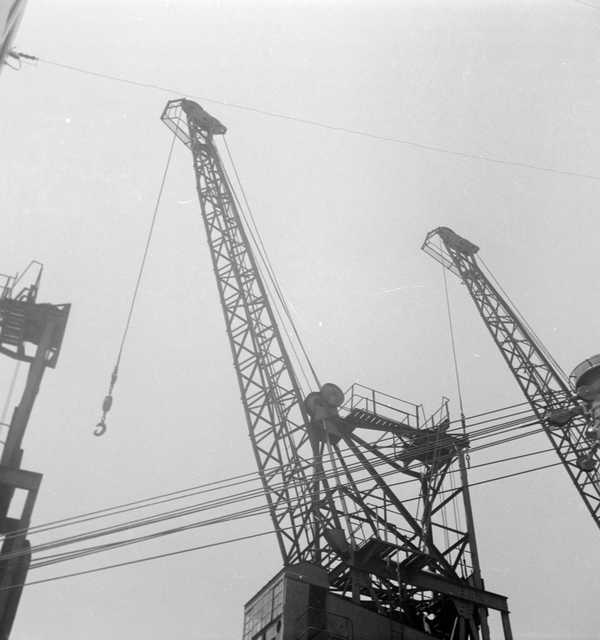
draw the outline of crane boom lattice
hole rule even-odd
[[[458,276],[466,286],[486,326],[521,390],[528,401],[568,474],[596,523],[600,528],[600,452],[598,446],[598,423],[591,414],[591,410],[581,400],[581,392],[575,396],[561,371],[520,315],[498,290],[482,270],[475,256],[480,248],[446,227],[439,227],[428,234],[422,248],[435,259]],[[591,362],[584,372],[597,373],[597,362]]]
[[[213,137],[225,134],[225,127],[196,104],[186,100],[169,101],[161,118],[192,151],[196,183],[217,284],[252,444],[285,564],[313,559],[316,554],[314,524],[309,517],[312,488],[311,474],[313,453],[304,426],[307,421],[302,405],[302,396],[281,336],[242,221]]]

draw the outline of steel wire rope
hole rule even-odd
[[[137,505],[142,508],[171,500],[164,500],[153,502],[149,502],[157,498],[161,498],[170,496],[174,499],[183,499],[202,493],[213,490],[213,491],[254,480],[258,476],[258,472],[250,472],[222,480],[211,482],[177,491],[167,493],[115,506],[86,513],[79,516],[74,516],[28,528],[31,533],[37,530],[46,530],[52,528],[52,525],[63,525],[77,524],[83,521],[82,517],[98,515],[100,517],[116,515],[121,512],[114,510],[124,508],[122,512],[128,511],[127,507],[133,505]],[[531,415],[521,419],[507,423],[502,423],[497,427],[488,427],[474,433],[478,438],[493,431],[501,430],[513,430],[521,422],[535,416]],[[239,478],[247,478],[237,483],[232,483],[230,486],[223,483]],[[204,487],[205,491],[199,491],[195,493],[190,493],[191,490]],[[487,414],[503,411],[503,408],[497,410],[485,412]],[[20,533],[28,530],[24,529]],[[511,427],[510,429],[506,429],[506,427]],[[13,532],[14,535],[19,532]],[[88,519],[96,519],[92,517]],[[531,424],[537,423],[535,421]]]
[[[268,507],[264,506],[250,509],[243,512],[238,511],[214,518],[207,521],[202,521],[188,525],[184,526],[190,528],[212,524],[217,524],[241,517],[254,515],[268,514],[270,511]],[[508,457],[498,460],[489,461],[476,466],[482,467],[507,461],[553,451],[553,449],[545,449],[547,450],[536,451],[516,456]],[[60,544],[42,545],[43,549],[37,546],[34,551],[48,550],[57,546],[65,546]],[[3,557],[6,560],[29,553],[17,551],[12,554],[7,554]],[[389,484],[390,487],[415,482],[411,479],[393,484]],[[420,495],[414,498],[404,499],[403,502],[418,500],[420,499]],[[119,543],[108,543],[108,547],[113,548],[119,547]],[[382,474],[382,477],[397,473],[394,469],[389,472]],[[73,558],[79,553],[79,549],[68,553],[64,555],[74,554]],[[401,516],[403,515],[392,509],[391,512]],[[440,494],[450,492],[454,489],[440,492]],[[74,544],[77,540],[73,542],[69,542],[69,544]],[[459,472],[454,470],[451,474]],[[377,495],[372,497],[380,499]],[[368,477],[363,480],[370,480]],[[94,538],[99,536],[90,536]],[[185,530],[180,528],[177,530]],[[89,535],[86,539],[90,539]],[[360,479],[357,484],[361,482]]]
[[[262,491],[259,489],[249,493],[240,494],[241,498],[251,499],[255,497],[259,497],[262,495]],[[224,503],[214,502],[212,503],[204,503],[204,506],[217,507]],[[168,513],[173,513],[177,514],[186,515],[187,511],[176,510]],[[502,443],[516,439],[515,437],[511,437],[500,441],[496,441],[496,443]],[[105,513],[106,517],[111,517],[117,515],[122,512],[114,512],[112,513],[106,514]],[[82,519],[75,523],[67,523],[70,524],[80,524],[85,521]],[[141,505],[141,507],[150,506],[156,506],[158,502],[151,505]],[[491,445],[480,445],[477,449],[483,448]],[[194,494],[189,495],[181,496],[181,498],[187,498]],[[355,462],[355,467],[358,467],[360,470],[360,465]],[[123,509],[123,513],[133,509]],[[44,531],[50,530],[51,527],[47,527]],[[523,435],[529,435],[530,431],[529,433],[518,436],[519,438]],[[90,517],[88,520],[95,519],[97,518]],[[169,499],[160,502],[169,502]],[[517,427],[512,427],[511,430],[516,428]],[[381,464],[385,464],[384,460]],[[104,517],[103,515],[98,517]],[[494,443],[490,443],[493,445]],[[155,516],[151,516],[151,518]]]
[[[39,551],[45,549],[46,547],[57,546],[68,544],[73,544],[83,539],[82,535],[67,539],[63,539],[35,547],[35,551]],[[125,525],[119,525],[119,531],[115,530],[98,530],[97,534],[87,534],[83,537],[87,539],[101,535],[106,535],[118,532],[121,530],[125,530],[133,527]],[[153,519],[150,525],[167,519],[163,513],[160,517]],[[357,480],[357,483],[361,483],[370,480],[371,478],[367,476],[366,478]],[[382,474],[382,477],[397,473],[395,470]],[[406,484],[415,481],[412,479],[404,482],[396,483],[396,485],[401,484]],[[488,464],[494,464],[496,461],[491,461],[480,466],[485,466]],[[264,513],[268,513],[269,511],[266,507]],[[189,513],[185,513],[184,515],[189,515]],[[141,523],[145,525],[149,523]],[[217,522],[218,518],[214,521]],[[388,485],[391,486],[396,486],[394,485]]]
[[[109,517],[134,510],[150,507],[180,499],[185,499],[197,495],[213,491],[217,491],[249,482],[255,482],[260,479],[257,472],[250,472],[220,481],[206,483],[192,487],[147,498],[71,517],[34,526],[29,528],[29,533],[39,533],[63,526],[72,526],[103,517]],[[538,423],[534,421],[524,425],[522,420],[527,420],[534,416],[530,415],[519,420],[501,424],[492,431],[492,427],[488,427],[474,434],[473,441],[495,434],[498,430],[505,432]],[[423,446],[422,452],[427,452],[428,448]],[[239,479],[239,482],[223,483]],[[478,450],[483,447],[481,445],[473,450]],[[15,535],[20,532],[14,532],[8,536]],[[514,438],[510,438],[506,441],[510,441]],[[378,464],[376,460],[372,463]],[[21,533],[28,530],[24,529]],[[355,466],[361,467],[355,463]]]
[[[219,517],[193,523],[179,527],[167,530],[164,534],[169,534],[176,533],[199,527],[228,522],[242,518],[270,513],[268,507],[263,506],[227,514]],[[104,545],[71,551],[53,556],[45,556],[39,561],[43,561],[53,558],[59,558],[63,557],[67,560],[76,558],[86,554],[86,549],[91,550],[90,553],[95,553],[102,550],[109,550],[130,544],[136,541],[143,541],[153,539],[160,536],[160,532],[144,535],[134,539],[130,539],[108,543]],[[482,467],[497,463],[530,456],[552,451],[552,449],[545,449],[547,450],[537,451],[510,457],[477,465],[477,467]],[[4,558],[9,559],[23,554],[16,552],[12,555]],[[404,499],[403,502],[418,500],[420,496],[414,498]],[[413,480],[408,480],[395,484],[410,484]],[[439,492],[441,493],[454,492],[454,486],[450,490]],[[401,516],[401,514],[390,508],[391,512]],[[32,566],[32,568],[40,566],[37,561]],[[43,550],[38,548],[36,551]]]
[[[192,513],[198,513],[198,508],[183,514],[176,514],[173,516],[169,514],[160,514],[152,518],[151,522],[142,522],[138,524],[133,521],[113,527],[96,531],[91,533],[82,534],[69,538],[65,538],[38,545],[32,548],[33,553],[47,550],[51,548],[73,544],[105,535],[110,535],[148,524],[156,524],[172,517],[178,517]],[[223,519],[228,520],[240,513],[248,513],[255,515],[262,513],[267,514],[271,511],[265,506],[259,506],[240,512],[229,513],[215,518],[208,521],[210,523],[218,523],[223,521]],[[548,449],[487,462],[476,466],[475,468],[487,466],[510,460],[552,451],[552,449]],[[413,483],[416,479],[411,479],[392,484],[388,484],[389,487]],[[399,473],[395,470],[391,470],[382,474],[381,477],[387,477]],[[361,484],[372,479],[368,477],[356,479],[355,484]],[[205,521],[201,521],[201,523],[193,526],[204,526]],[[450,471],[448,475],[456,474],[459,471]],[[3,559],[8,559],[13,556],[7,554]],[[21,555],[18,551],[15,555]],[[480,447],[484,448],[490,444]]]
[[[0,588],[0,591],[4,591],[22,587],[51,582],[72,577],[91,574],[111,569],[134,565],[153,560],[180,555],[186,553],[220,546],[231,543],[243,541],[275,533],[277,531],[273,529],[249,535],[186,548],[178,550],[135,559],[75,572],[50,577]],[[521,471],[480,481],[475,483],[471,483],[467,486],[473,487],[528,474],[543,470],[561,465],[560,462],[528,469]]]
[[[0,591],[4,591],[27,586],[44,583],[75,576],[83,575],[120,567],[138,564],[149,561],[179,555],[190,552],[200,550],[221,546],[226,544],[248,540],[271,534],[276,533],[276,530],[268,530],[262,532],[225,540],[215,542],[184,549],[144,557],[129,561],[125,561],[101,567],[76,572],[66,575],[43,579],[27,583],[23,583],[6,587],[0,587]]]
[[[529,435],[534,432],[527,432],[529,433],[512,436],[508,438],[485,445],[480,445],[471,449],[475,451],[497,444],[502,444]],[[523,424],[516,421],[509,423],[509,427],[501,431],[506,432],[537,424],[537,421],[530,422]],[[258,488],[242,494],[239,494],[249,498],[262,496],[262,488]],[[426,453],[430,451],[432,447],[422,447],[414,450],[417,453]],[[158,504],[173,501],[170,499],[155,502],[149,505],[140,505],[140,507],[155,506]],[[179,497],[183,499],[202,493],[206,493],[206,491],[200,491]],[[350,470],[360,470],[362,467],[358,461],[353,464]],[[373,458],[372,463],[377,466],[386,464],[386,460],[378,461]],[[241,484],[247,481],[240,482],[209,490],[217,490],[223,488],[227,488],[236,484]],[[120,512],[106,514],[110,516],[120,513],[129,511],[131,509],[124,509]],[[493,434],[485,434],[473,439],[475,441]],[[536,433],[542,433],[542,429],[534,431]]]
[[[63,526],[70,526],[94,519],[104,517],[108,517],[139,508],[143,508],[163,503],[156,500],[161,498],[182,499],[198,494],[180,495],[193,491],[202,487],[210,487],[217,484],[221,484],[226,481],[253,476],[256,477],[242,482],[257,481],[260,479],[257,472],[249,472],[220,481],[216,481],[205,483],[184,489],[165,493],[109,507],[104,508],[89,512],[36,525],[18,530],[7,535],[7,537],[18,535],[26,532],[31,533],[42,532]],[[216,487],[211,490],[218,490],[222,487]],[[235,486],[236,483],[224,487]],[[134,509],[127,509],[130,507],[134,507]]]
[[[498,409],[493,409],[466,417],[468,421],[469,420],[489,415],[494,413],[498,413],[510,409],[526,406],[524,405],[529,405],[528,401],[523,401],[511,405],[507,405]],[[450,422],[459,422],[460,420],[458,419]]]
[[[448,287],[448,282],[445,265],[440,265],[442,272],[447,315],[449,332],[454,369],[455,379],[459,403],[460,415],[463,431],[466,431],[464,408],[460,378],[454,329]],[[441,250],[441,238],[440,240],[440,252]]]
[[[176,527],[131,538],[124,540],[120,540],[90,547],[44,556],[31,563],[30,568],[35,569],[59,562],[72,560],[96,553],[112,550],[140,542],[145,542],[169,535],[180,533],[194,529],[221,524],[229,523],[235,521],[261,515],[269,510],[264,507],[260,507],[236,512],[219,517],[187,524]]]
[[[454,367],[455,380],[459,402],[460,418],[463,435],[466,436],[466,423],[461,385],[458,362],[455,336],[450,301],[448,285],[448,280],[445,266],[441,265],[443,280],[445,298],[452,355]],[[471,460],[470,459],[469,449],[467,449],[465,457],[467,463],[467,467],[470,467]],[[440,237],[440,253],[442,243]]]
[[[299,123],[324,129],[407,146],[430,152],[438,153],[471,160],[477,160],[493,164],[533,170],[540,172],[600,181],[600,175],[564,170],[522,162],[502,159],[480,154],[474,154],[410,140],[376,134],[368,131],[334,125],[310,119],[271,111],[237,103],[200,96],[155,84],[137,81],[122,77],[93,71],[79,67],[54,61],[44,57],[34,56],[28,57],[47,65],[72,71],[93,77],[109,80],[137,87],[156,90],[173,95],[184,95],[213,104],[254,113],[270,117]]]
[[[194,493],[189,493],[195,487],[160,495],[159,497],[167,496],[171,496],[171,499],[156,501],[149,504],[142,504],[147,503],[155,497],[148,498],[123,505],[119,505],[116,507],[99,510],[85,515],[91,515],[98,514],[98,517],[110,517],[131,510],[126,508],[121,511],[114,511],[121,507],[127,507],[133,504],[139,506],[135,508],[143,508],[166,502],[172,501],[172,499],[183,499],[209,491],[220,490],[224,488],[228,488],[237,484],[242,484],[251,481],[259,480],[257,472],[253,472],[246,474],[242,474],[238,476],[235,476],[231,479],[242,478],[248,478],[237,483],[233,483],[229,485],[222,484],[227,480],[202,484],[197,487],[213,487],[204,491],[197,491]],[[30,528],[29,532],[35,532],[43,527],[43,531],[48,530],[53,527],[47,526],[49,525],[66,523],[65,526],[72,524],[79,524],[84,521],[78,516],[73,517],[49,523],[46,526],[40,525]],[[527,425],[520,425],[519,420],[508,423],[504,423],[499,426],[504,430],[512,430],[521,426],[529,426]],[[481,431],[481,432],[485,431],[491,434],[493,427],[489,427]],[[501,442],[510,441],[515,438],[509,438]],[[507,424],[511,429],[504,429]],[[481,446],[476,449],[483,448],[483,446]],[[90,517],[88,520],[95,519]],[[527,419],[531,416],[528,416],[524,419]],[[257,476],[253,478],[248,476]],[[186,493],[186,495],[181,495],[182,493]],[[72,521],[77,520],[76,523]],[[482,435],[478,437],[484,437]]]
[[[174,132],[170,145],[165,166],[163,171],[157,196],[149,229],[146,236],[146,240],[128,311],[114,367],[111,376],[107,393],[102,406],[102,417],[97,425],[94,435],[101,436],[106,430],[106,417],[112,406],[112,393],[117,380],[122,357],[141,283],[158,215],[159,208],[163,193],[173,153],[174,145],[176,139],[176,135]]]

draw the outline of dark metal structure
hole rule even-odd
[[[30,561],[30,546],[26,536],[42,475],[21,469],[22,442],[45,369],[56,366],[71,305],[54,305],[37,302],[42,266],[34,262],[29,267],[38,268],[37,276],[31,284],[16,291],[19,281],[7,276],[0,276],[0,353],[20,362],[29,363],[29,370],[21,399],[14,411],[10,423],[1,427],[7,429],[0,461],[0,535],[2,539],[0,554],[0,640],[8,639],[22,592]],[[19,503],[15,495],[19,491],[24,499]]]
[[[286,570],[303,567],[297,574],[319,574],[319,588],[386,619],[414,635],[392,637],[441,638],[449,640],[489,638],[487,609],[500,611],[506,639],[511,638],[506,599],[483,589],[463,456],[469,441],[459,432],[450,431],[447,404],[427,420],[420,406],[355,385],[345,394],[330,382],[305,397],[298,381],[232,187],[214,140],[227,129],[195,102],[183,99],[168,102],[161,119],[191,151],[201,210],[253,450]],[[275,618],[264,615],[264,602],[275,596],[264,596],[248,615],[244,640],[348,637],[334,634],[327,626],[327,598],[320,592],[306,604],[315,613],[293,620],[280,611]],[[372,630],[363,640],[393,638]]]
[[[0,0],[0,73],[7,58],[10,54],[11,47],[17,32],[25,10],[26,0]]]
[[[479,247],[445,227],[440,227],[428,233],[422,248],[440,263],[458,276],[466,286],[484,322],[518,384],[535,413],[559,458],[596,523],[600,528],[600,454],[598,445],[600,433],[600,355],[582,362],[571,375],[571,386],[559,367],[517,311],[489,280],[480,267],[476,258]]]

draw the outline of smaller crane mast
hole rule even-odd
[[[486,327],[545,432],[564,467],[598,527],[600,527],[600,452],[598,446],[600,434],[600,416],[598,410],[600,403],[600,357],[596,356],[581,363],[571,375],[571,386],[552,357],[541,344],[527,324],[483,272],[476,258],[479,247],[446,227],[440,227],[428,233],[422,247],[424,251],[460,278],[467,288]]]

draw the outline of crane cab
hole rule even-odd
[[[580,398],[588,403],[600,398],[600,353],[585,360],[575,367],[572,372],[569,379],[572,387]]]
[[[594,459],[594,454],[600,443],[600,353],[585,360],[575,367],[570,376],[570,382],[577,395],[586,405],[589,412],[590,424],[584,435],[593,443],[589,453],[579,457],[577,464],[583,471],[590,472],[595,471],[597,465]]]

